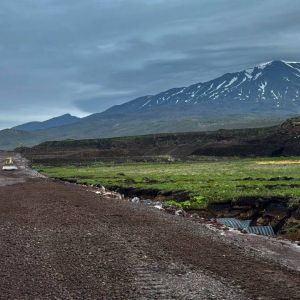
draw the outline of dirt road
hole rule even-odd
[[[271,239],[233,233],[216,232],[203,225],[140,205],[98,195],[84,187],[52,181],[38,176],[24,166],[25,161],[18,157],[19,170],[15,174],[0,172],[0,299],[239,299],[300,299],[300,252],[296,246]]]

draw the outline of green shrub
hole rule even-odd
[[[205,208],[207,205],[207,201],[204,197],[200,196],[196,196],[190,200],[182,201],[184,202],[179,202],[172,200],[166,201],[166,202],[168,205],[183,209],[196,209]]]

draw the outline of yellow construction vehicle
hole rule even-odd
[[[4,161],[4,166],[3,164],[2,170],[9,171],[17,170],[18,169],[14,162],[12,157],[7,157]]]

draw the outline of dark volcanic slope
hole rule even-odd
[[[0,252],[0,299],[165,299],[290,299],[299,299],[300,278],[295,266],[290,270],[274,262],[270,263],[262,259],[254,249],[251,256],[242,251],[238,243],[226,243],[221,236],[201,225],[187,221],[180,217],[172,216],[121,200],[105,198],[88,191],[83,187],[37,179],[29,182],[0,188]],[[278,244],[284,257],[290,249]],[[267,241],[262,240],[264,248]],[[238,235],[235,240],[240,240]]]
[[[18,150],[34,162],[79,161],[98,159],[113,159],[125,157],[133,157],[165,155],[170,155],[180,157],[186,157],[192,155],[240,156],[265,156],[300,155],[300,118],[295,118],[285,122],[280,126],[257,129],[229,130],[221,130],[213,132],[172,134],[165,134],[133,137],[106,139],[65,141],[59,142],[46,142],[32,148],[24,148]]]

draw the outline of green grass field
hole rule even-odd
[[[79,183],[89,184],[93,185],[100,184],[108,188],[113,187],[128,187],[148,189],[153,189],[161,191],[185,191],[189,192],[190,196],[181,206],[196,208],[204,207],[208,203],[239,199],[240,198],[249,196],[256,197],[287,197],[292,199],[290,203],[300,198],[300,159],[295,157],[291,158],[266,159],[262,158],[256,159],[204,159],[200,161],[192,162],[130,163],[115,164],[111,163],[99,163],[88,166],[66,166],[68,167],[35,166],[36,169],[52,178],[57,178],[74,181],[75,180]]]

